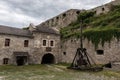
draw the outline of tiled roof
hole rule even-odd
[[[36,31],[42,32],[45,33],[55,34],[59,35],[59,32],[55,30],[50,27],[48,27],[44,25],[40,25],[36,26]]]
[[[25,30],[17,28],[10,27],[2,25],[0,25],[0,34],[13,35],[27,37],[32,37],[32,34],[29,30]]]

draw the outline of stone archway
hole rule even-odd
[[[55,58],[53,54],[47,53],[49,54],[45,54],[42,58],[41,64],[54,64],[55,62]]]

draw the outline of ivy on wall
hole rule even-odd
[[[109,42],[110,43],[113,38],[116,38],[118,41],[120,38],[120,5],[116,5],[118,6],[112,6],[111,8],[112,12],[111,10],[110,12],[106,14],[102,14],[97,16],[96,17],[95,12],[89,12],[85,11],[79,14],[81,15],[78,15],[78,19],[77,20],[66,27],[61,29],[61,36],[62,40],[64,40],[68,39],[72,37],[79,38],[80,36],[80,25],[81,25],[80,21],[82,20],[83,22],[82,26],[84,30],[83,31],[83,37],[86,38],[90,41],[91,41],[95,46],[96,49],[100,43],[103,47],[105,42]]]
[[[106,42],[110,43],[113,38],[117,38],[118,42],[119,41],[120,35],[120,29],[114,28],[112,28],[110,29],[96,30],[91,30],[85,31],[84,34],[83,32],[84,38],[86,38],[90,41],[95,45],[95,49],[96,48],[98,47],[98,44],[101,44],[103,47],[105,43]]]

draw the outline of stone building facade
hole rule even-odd
[[[33,64],[56,63],[60,62],[60,47],[59,49],[60,41],[60,37],[59,33],[50,28],[43,26],[31,26],[30,24],[30,30],[24,30],[0,25],[0,65],[5,64],[9,64],[22,65]]]
[[[27,53],[31,54],[31,46],[34,45],[30,43],[32,43],[32,39],[30,38],[17,36],[9,35],[0,35],[0,41],[1,39],[0,44],[0,64],[16,64],[14,54],[18,52],[19,53],[26,53],[25,56]],[[24,40],[29,40],[29,47],[24,47]],[[9,46],[5,46],[5,40],[8,40],[6,39],[10,40],[10,42]],[[6,62],[5,60],[6,58]]]

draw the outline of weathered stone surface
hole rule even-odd
[[[60,37],[57,35],[45,33],[34,33],[34,38],[29,38],[16,36],[10,35],[0,35],[0,64],[3,64],[3,59],[5,58],[9,58],[9,64],[16,64],[16,60],[13,54],[15,52],[28,52],[29,56],[28,64],[41,64],[41,61],[44,54],[50,53],[54,55],[55,57],[55,63],[60,62],[60,46],[59,48]],[[47,52],[46,51],[46,47],[50,47],[50,40],[53,40],[55,44],[54,45],[52,48],[51,46],[52,50],[53,51]],[[6,47],[4,46],[5,44],[5,40],[6,38],[10,39],[10,46]],[[28,47],[24,47],[24,40],[29,40],[29,45]],[[47,40],[47,46],[43,47],[45,46],[42,46],[42,40]]]
[[[0,35],[0,64],[3,64],[3,58],[9,58],[9,64],[16,64],[13,53],[17,51],[20,52],[18,51],[23,52],[28,52],[31,56],[32,50],[31,51],[33,44],[33,40],[31,38],[23,37],[16,36],[10,35]],[[10,46],[6,46],[5,48],[5,40],[6,38],[10,39]],[[29,47],[24,47],[24,40],[29,40]]]
[[[36,62],[37,60],[40,65],[42,58],[45,54],[50,53],[54,55],[55,57],[55,63],[61,62],[59,61],[61,60],[60,57],[61,59],[60,55],[61,57],[60,52],[60,36],[46,33],[34,33],[34,37],[35,35],[34,39],[34,43],[37,42],[40,44],[36,44],[39,46],[34,46],[34,50],[36,51],[33,52],[34,56],[33,54],[34,58],[35,60],[36,58]],[[47,46],[43,46],[43,44],[42,46],[43,40],[47,40]],[[51,47],[52,49],[53,50],[49,52],[47,51],[46,51],[46,47]],[[53,40],[55,44],[54,45],[53,47],[50,46],[50,41]]]
[[[104,47],[100,46],[102,45],[100,43],[98,47],[95,51],[95,49],[94,45],[90,42],[86,41],[88,40],[86,38],[83,42],[83,45],[85,49],[86,47],[89,56],[94,60],[92,61],[96,61],[94,62],[98,64],[103,64],[108,63],[112,61],[120,61],[120,48],[119,50],[120,46],[120,42],[119,42],[115,39],[112,40],[111,43],[105,43]],[[62,58],[63,58],[62,60],[63,62],[67,62],[71,63],[75,55],[77,48],[81,47],[80,46],[80,40],[74,39],[69,40],[65,41],[63,45],[61,46],[63,46],[62,51],[62,52],[66,52],[66,55],[62,54],[63,55]],[[96,50],[103,50],[104,52],[104,54],[102,55],[97,54]]]
[[[41,25],[45,25],[53,28],[57,30],[59,30],[64,27],[68,26],[68,25],[76,20],[77,20],[78,13],[79,15],[82,10],[75,9],[71,9],[62,13],[57,16],[54,17],[42,23],[41,24]]]
[[[58,32],[61,28],[66,27],[71,23],[75,21],[76,19],[77,21],[77,16],[83,11],[85,11],[85,10],[74,9],[70,9],[70,10],[64,12],[46,21],[42,23],[41,24],[41,25],[45,25],[53,28],[54,29],[58,30]],[[120,1],[119,0],[115,0],[109,3],[105,4],[104,4],[95,8],[87,10],[86,11],[95,11],[97,15],[103,14],[104,13],[108,13],[106,12],[110,11],[112,5],[119,5],[120,3]]]

